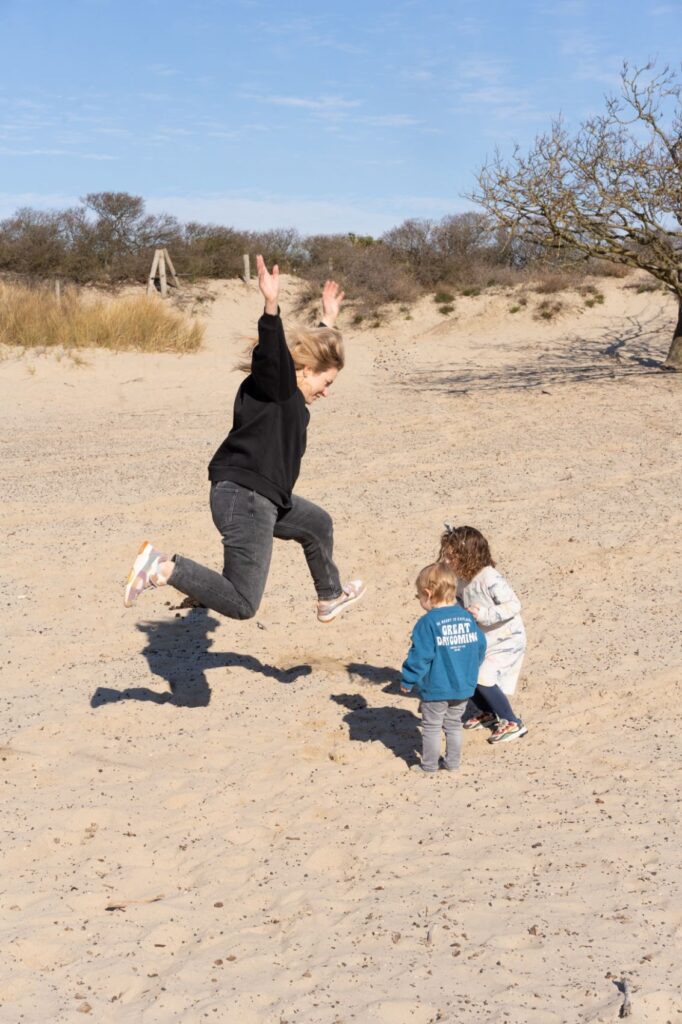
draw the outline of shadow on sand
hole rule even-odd
[[[346,669],[350,677],[356,676],[368,682],[375,684],[390,684],[384,687],[384,692],[391,693],[395,693],[399,692],[401,677],[401,672],[392,667],[386,666],[376,666],[363,663],[351,663],[346,664]]]
[[[123,700],[135,700],[190,708],[207,707],[212,697],[206,676],[206,670],[235,667],[245,669],[284,684],[292,683],[298,678],[311,674],[310,665],[298,665],[285,669],[265,664],[255,657],[231,652],[211,652],[214,641],[209,635],[220,623],[204,608],[197,608],[184,617],[172,621],[144,622],[137,625],[138,630],[146,635],[147,641],[142,653],[146,657],[150,671],[168,684],[171,692],[159,692],[144,686],[131,686],[121,690],[99,686],[89,702],[93,708]]]
[[[625,317],[617,326],[605,330],[599,339],[586,339],[574,334],[567,335],[559,341],[548,343],[547,349],[531,362],[487,370],[475,369],[454,373],[451,364],[441,369],[435,367],[404,379],[401,386],[411,389],[460,394],[500,390],[508,391],[541,388],[568,383],[615,380],[633,376],[656,375],[662,378],[667,375],[663,362],[667,348],[667,342],[661,347],[665,331],[658,316],[644,323],[633,317]]]
[[[349,740],[363,742],[379,741],[397,757],[402,759],[409,765],[417,762],[417,753],[421,751],[421,736],[418,728],[419,718],[411,711],[389,706],[381,707],[370,707],[362,694],[333,694],[330,699],[349,711],[343,718],[349,728]],[[392,692],[397,683],[390,682],[383,692]]]

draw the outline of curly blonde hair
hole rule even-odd
[[[441,537],[439,558],[448,564],[460,578],[468,582],[476,576],[484,567],[489,566],[495,567],[488,542],[478,529],[469,526],[451,527],[447,526]]]
[[[345,364],[344,344],[341,332],[334,328],[326,327],[298,328],[291,331],[287,344],[297,371],[307,367],[317,374],[331,369],[342,370]],[[251,373],[251,362],[253,350],[258,343],[257,340],[253,340],[235,367],[245,373]]]

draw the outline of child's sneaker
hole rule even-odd
[[[496,726],[499,723],[497,717],[491,713],[483,713],[472,717],[463,722],[462,725],[463,729],[470,730],[475,730],[483,728],[492,727]]]
[[[528,730],[526,726],[521,722],[501,721],[487,741],[492,744],[507,742],[511,742],[520,738],[527,734]]]
[[[162,581],[158,579],[157,574],[160,563],[167,560],[167,556],[153,547],[149,542],[145,541],[140,548],[131,570],[125,587],[124,598],[124,607],[132,607],[140,593],[152,586],[157,586]]]
[[[410,772],[417,775],[419,777],[426,777],[433,776],[437,774],[437,770],[430,770],[424,769],[420,763],[418,764],[414,764],[410,766]]]
[[[319,601],[317,608],[317,617],[320,622],[330,622],[348,608],[362,598],[365,592],[366,587],[362,580],[353,580],[343,586],[342,592],[340,596],[334,599],[326,601]]]

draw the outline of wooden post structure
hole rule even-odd
[[[155,282],[158,271],[158,267],[160,255],[160,250],[156,248],[154,255],[150,272],[148,279],[147,294],[149,295],[156,291],[156,286]]]
[[[250,282],[250,258],[248,254],[243,254],[243,266],[244,270],[243,279],[247,286]]]
[[[160,289],[162,298],[167,297],[167,278],[166,271],[165,250],[161,250],[159,259],[159,263],[158,270],[159,268]]]
[[[61,305],[61,282],[58,277],[55,281],[55,293],[57,305]]]
[[[162,297],[167,297],[169,285],[173,287],[179,287],[176,273],[172,262],[167,250],[164,248],[155,250],[153,261],[148,280],[147,291],[148,295],[156,291],[160,291]]]

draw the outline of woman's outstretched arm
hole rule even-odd
[[[282,321],[278,315],[279,277],[279,268],[275,265],[270,273],[262,256],[258,254],[257,259],[258,279],[259,287],[265,301],[265,311],[258,323],[258,343],[253,350],[251,364],[251,381],[260,398],[270,401],[284,401],[294,394],[297,387],[295,367],[286,343]]]
[[[279,268],[277,264],[273,266],[272,272],[269,273],[262,255],[257,255],[256,259],[259,288],[265,300],[265,312],[271,315],[278,315],[279,275]]]

